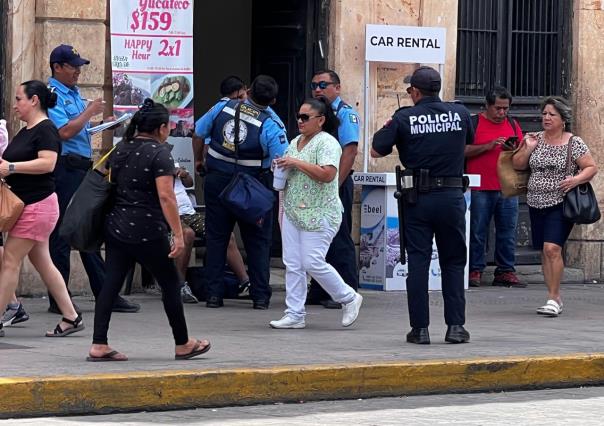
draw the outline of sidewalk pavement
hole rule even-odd
[[[444,343],[443,301],[440,292],[430,293],[432,345],[420,346],[405,343],[405,335],[409,328],[405,293],[362,290],[364,302],[358,321],[349,328],[341,328],[341,311],[312,306],[308,309],[306,330],[272,330],[267,322],[281,317],[284,306],[284,291],[276,290],[268,311],[252,310],[250,300],[225,300],[225,308],[209,309],[203,304],[185,305],[190,336],[211,339],[212,350],[198,359],[175,362],[172,336],[158,296],[136,294],[130,297],[143,305],[139,314],[113,314],[109,337],[111,346],[129,355],[129,362],[89,363],[84,361],[91,342],[93,319],[93,304],[91,298],[79,297],[75,299],[84,312],[86,331],[61,339],[43,338],[44,331],[54,328],[60,316],[46,313],[47,299],[23,299],[31,320],[5,329],[7,335],[0,339],[0,417],[72,414],[250,404],[271,402],[493,390],[505,390],[604,383],[604,332],[602,326],[604,299],[604,284],[563,284],[564,313],[557,319],[538,316],[534,310],[547,300],[544,284],[530,284],[526,289],[512,289],[487,286],[467,291],[467,328],[471,334],[471,344],[453,345]],[[273,270],[272,281],[278,289],[283,277],[282,271]]]

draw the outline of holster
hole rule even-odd
[[[428,169],[420,169],[418,170],[417,179],[417,186],[420,193],[426,193],[430,192],[430,170]]]
[[[411,182],[411,185],[407,186],[407,184],[402,190],[403,198],[406,203],[411,204],[415,204],[417,201],[417,186],[415,183],[416,180],[414,176],[414,171],[410,169],[407,169],[401,172],[402,176],[407,177],[411,177],[411,179],[406,179],[407,182]]]

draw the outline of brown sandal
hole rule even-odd
[[[73,327],[64,330],[60,327],[60,323],[56,326],[53,332],[48,332],[44,335],[47,337],[64,337],[71,334],[81,331],[85,328],[83,322],[82,316],[78,314],[75,320],[70,320],[64,317],[63,317],[61,321],[72,325]]]
[[[210,342],[208,341],[207,345],[203,345],[202,341],[196,339],[196,343],[192,350],[189,353],[181,355],[176,354],[175,356],[175,360],[187,360],[207,352],[210,350],[211,346]]]
[[[120,352],[114,350],[104,354],[100,356],[92,356],[90,353],[86,360],[86,361],[91,362],[100,362],[123,361],[128,361],[128,357]]]

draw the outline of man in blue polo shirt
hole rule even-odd
[[[329,100],[339,120],[338,134],[337,138],[342,148],[342,153],[339,166],[339,194],[344,210],[340,227],[330,246],[326,256],[326,261],[336,269],[346,283],[356,290],[358,289],[358,275],[354,243],[351,236],[352,224],[352,210],[354,185],[351,178],[352,170],[357,153],[360,127],[360,120],[357,112],[340,98],[340,78],[334,70],[322,70],[316,72],[311,83],[312,97],[323,97]],[[340,304],[333,301],[318,283],[313,278],[307,297],[307,304],[320,304],[327,308],[341,308]]]
[[[71,248],[67,242],[59,236],[59,229],[68,203],[92,165],[92,154],[91,137],[87,131],[92,117],[102,113],[104,109],[104,101],[100,98],[88,102],[81,97],[77,84],[83,65],[87,65],[91,62],[82,58],[74,47],[62,44],[55,48],[50,54],[50,65],[52,76],[49,80],[49,86],[53,88],[58,97],[57,105],[48,111],[49,117],[57,127],[62,141],[62,151],[57,161],[54,173],[60,212],[59,220],[55,229],[50,238],[50,251],[53,262],[61,273],[67,285],[69,281],[70,269],[70,254]],[[99,252],[93,253],[80,252],[80,256],[88,277],[93,294],[98,295],[105,279],[105,264]],[[136,312],[140,309],[139,305],[129,302],[118,296],[115,301],[113,310],[117,312]],[[50,312],[60,313],[55,301],[49,294]]]

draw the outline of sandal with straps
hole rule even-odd
[[[70,320],[64,317],[61,320],[61,321],[72,325],[73,327],[63,330],[60,325],[60,323],[56,326],[53,332],[47,332],[45,336],[48,337],[63,337],[80,331],[85,328],[83,322],[81,315],[78,315],[75,320]]]
[[[538,314],[552,317],[556,317],[562,313],[563,308],[563,304],[550,299],[546,303],[546,304],[536,309]]]

